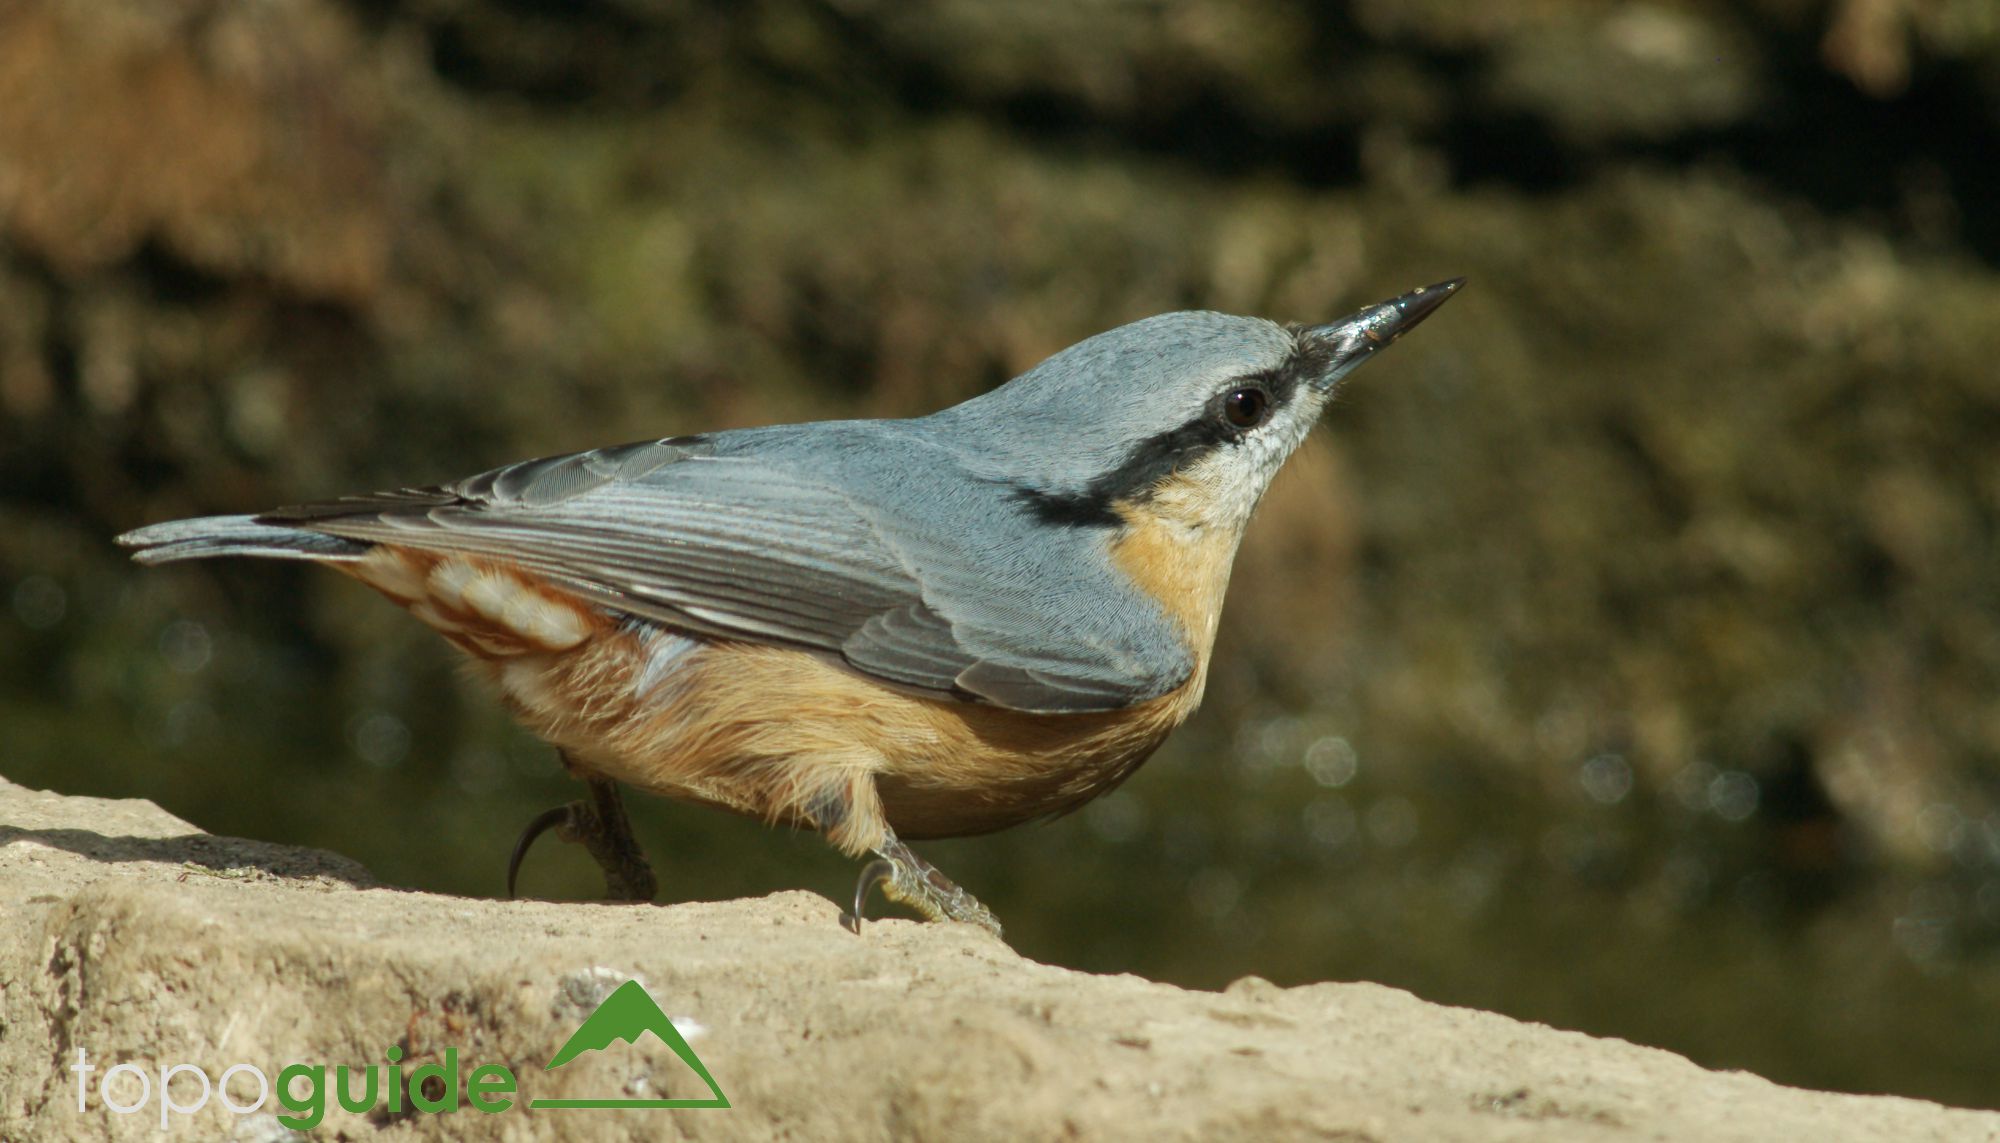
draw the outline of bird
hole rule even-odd
[[[658,884],[628,822],[621,786],[816,831],[864,866],[843,922],[856,931],[873,890],[926,916],[1002,932],[992,911],[908,847],[908,841],[982,834],[1071,811],[1124,782],[1200,704],[1234,556],[1256,504],[1350,373],[1463,288],[1457,277],[1313,326],[1194,310],[1154,315],[1084,339],[985,393],[924,417],[811,422],[672,436],[512,463],[465,479],[271,510],[155,523],[116,537],[144,565],[229,555],[304,560],[344,573],[396,602],[466,654],[519,721],[554,747],[587,796],[537,816],[519,836],[507,866],[508,894],[532,842],[552,829],[597,860],[611,900],[651,901]]]

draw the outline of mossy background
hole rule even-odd
[[[450,478],[515,458],[671,433],[824,416],[917,414],[986,389],[1072,341],[1132,318],[1188,306],[1314,321],[1458,273],[1471,288],[1358,380],[1271,493],[1240,558],[1206,709],[1130,785],[1071,819],[928,851],[999,912],[1028,956],[1210,987],[1251,972],[1282,982],[1355,978],[1672,1049],[1788,1082],[2000,1106],[2000,236],[2000,7],[1987,0],[1760,0],[1639,4],[1186,2],[533,0],[17,0],[0,6],[0,774],[68,792],[151,798],[209,830],[340,849],[400,885],[492,895],[519,825],[575,789],[419,625],[339,576],[273,563],[136,569],[108,541],[137,523]],[[855,869],[811,838],[646,800],[634,810],[671,899],[850,886]],[[530,861],[531,892],[583,898],[596,884],[586,859],[550,845]]]

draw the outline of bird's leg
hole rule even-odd
[[[656,879],[632,831],[616,781],[584,773],[589,797],[544,812],[531,821],[516,841],[507,866],[507,896],[514,897],[518,869],[528,849],[539,836],[553,828],[562,841],[581,843],[605,874],[607,900],[649,902],[655,897]]]
[[[842,924],[858,935],[869,892],[879,885],[887,898],[909,905],[933,921],[957,921],[975,925],[998,937],[1002,926],[988,909],[904,844],[889,828],[872,775],[863,769],[827,782],[799,806],[799,816],[819,830],[837,848],[850,855],[872,850],[878,857],[864,868],[855,891],[853,912],[842,915]]]
[[[890,832],[874,850],[879,858],[865,866],[856,887],[853,911],[842,918],[849,929],[858,934],[869,891],[879,885],[887,898],[911,906],[933,921],[950,920],[975,925],[1000,938],[1002,931],[999,921],[983,904],[910,849]]]

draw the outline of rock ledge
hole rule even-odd
[[[158,1139],[162,1069],[175,1105],[195,1104],[205,1082],[242,1063],[274,1080],[289,1062],[350,1065],[357,1106],[366,1064],[389,1089],[391,1048],[405,1073],[454,1063],[460,1090],[412,1089],[460,1108],[447,1114],[376,1104],[363,1114],[343,1111],[329,1093],[314,1139],[930,1138],[1365,1139],[2000,1139],[2000,1114],[1947,1109],[1915,1100],[1796,1091],[1745,1073],[1711,1073],[1671,1053],[1437,1005],[1370,983],[1280,988],[1250,977],[1217,994],[1037,965],[973,930],[883,920],[858,939],[838,927],[836,906],[811,894],[654,908],[457,899],[378,887],[358,865],[330,854],[206,835],[146,802],[65,797],[0,783],[0,1139]],[[627,979],[640,980],[726,1095],[730,1109],[551,1109],[526,1107],[527,1098],[707,1098],[710,1089],[659,1035],[612,1042],[551,1072],[543,1067],[604,998]],[[170,1132],[189,1138],[282,1139],[301,1117],[272,1099],[241,1115],[213,1097],[194,1113],[168,1112]],[[254,1102],[257,1082],[246,1070],[224,1089],[239,1106]],[[482,1090],[492,1113],[471,1103],[476,1068],[494,1065]],[[500,1067],[518,1087],[498,1095]],[[95,1072],[74,1072],[79,1049]]]

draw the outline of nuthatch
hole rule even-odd
[[[928,915],[999,929],[990,911],[904,845],[906,840],[979,834],[1072,810],[1123,782],[1199,704],[1233,557],[1251,511],[1347,374],[1435,310],[1463,283],[1454,278],[1322,325],[1295,327],[1208,312],[1160,314],[1084,340],[992,391],[924,418],[811,423],[672,437],[517,463],[446,485],[345,498],[259,514],[169,521],[118,537],[145,564],[233,554],[324,562],[389,596],[475,659],[519,720],[556,747],[591,797],[537,817],[518,841],[508,867],[509,892],[526,846],[549,827],[589,847],[616,898],[651,899],[654,878],[628,827],[617,784],[820,830],[843,853],[876,853],[855,892],[854,926],[872,885]]]

